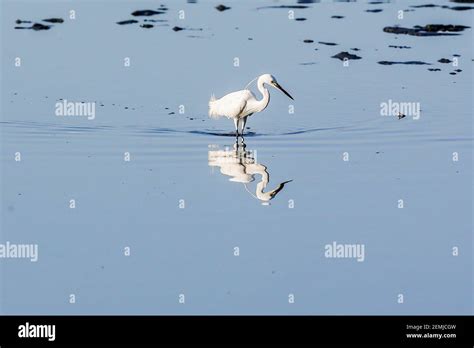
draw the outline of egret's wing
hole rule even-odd
[[[215,118],[222,116],[226,117],[231,118],[239,117],[245,109],[247,102],[250,98],[254,98],[253,94],[248,90],[242,90],[236,92],[230,93],[219,99],[212,98],[209,102],[209,116]]]

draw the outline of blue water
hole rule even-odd
[[[166,20],[147,30],[139,24],[119,25],[115,22],[131,19],[134,10],[158,9],[161,3],[149,1],[97,2],[38,1],[1,1],[2,74],[1,89],[0,242],[38,244],[39,260],[0,259],[0,314],[473,314],[472,186],[473,37],[469,28],[453,36],[422,37],[384,33],[383,27],[435,24],[473,25],[473,10],[459,11],[443,8],[411,8],[418,1],[401,1],[372,5],[366,1],[307,3],[308,9],[294,9],[297,21],[288,19],[288,9],[259,7],[297,3],[273,1],[226,3],[232,9],[220,12],[213,8],[220,2],[168,2],[166,12],[149,18]],[[234,150],[233,123],[227,119],[213,120],[206,116],[210,94],[219,96],[240,89],[261,73],[272,73],[296,101],[272,89],[268,109],[249,118],[245,146]],[[96,102],[96,118],[55,116],[55,104],[60,100]],[[365,260],[325,258],[325,246],[334,242],[365,245]],[[389,100],[421,104],[421,118],[381,116],[381,104]],[[66,19],[43,31],[14,29],[16,19],[39,21],[53,16]],[[269,178],[265,193],[290,180],[269,202],[258,199],[257,185]],[[345,65],[333,56],[343,50],[362,57]],[[380,65],[380,61],[422,61],[432,65]],[[442,58],[452,59],[459,54],[457,66],[437,62]],[[407,9],[404,20],[397,19],[398,11]],[[460,5],[446,1],[430,1],[439,5]],[[15,57],[21,57],[21,67],[14,67]],[[69,209],[70,199],[76,200],[76,209]],[[69,19],[69,10],[76,11],[76,19]],[[399,198],[404,200],[404,209],[397,208]],[[411,46],[407,49],[392,48],[388,45]],[[15,161],[15,152],[21,152],[21,162]],[[124,58],[130,58],[131,66],[124,67]],[[185,304],[179,302],[179,294],[185,294]],[[374,8],[383,9],[378,13],[364,12]],[[179,19],[179,10],[184,10],[185,19]],[[187,28],[175,33],[173,26]],[[338,43],[331,47],[318,41]],[[241,152],[250,154],[243,162]],[[131,161],[123,161],[127,151]],[[296,302],[287,301],[292,293]],[[123,255],[127,246],[131,256]]]

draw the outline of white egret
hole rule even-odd
[[[236,131],[236,136],[243,135],[248,117],[257,112],[263,111],[267,106],[270,99],[270,95],[266,85],[268,85],[278,89],[281,91],[293,100],[293,97],[278,84],[275,78],[269,74],[264,74],[258,77],[257,86],[263,97],[258,101],[256,97],[250,90],[246,89],[230,93],[219,99],[212,96],[209,102],[209,116],[213,118],[224,116],[230,119],[233,119]]]

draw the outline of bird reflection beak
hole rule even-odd
[[[273,84],[275,87],[276,88],[283,92],[283,93],[291,99],[294,100],[292,96],[285,90],[276,82],[273,83]]]

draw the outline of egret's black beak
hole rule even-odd
[[[276,82],[273,82],[273,85],[291,99],[294,100],[292,96],[285,90]]]

